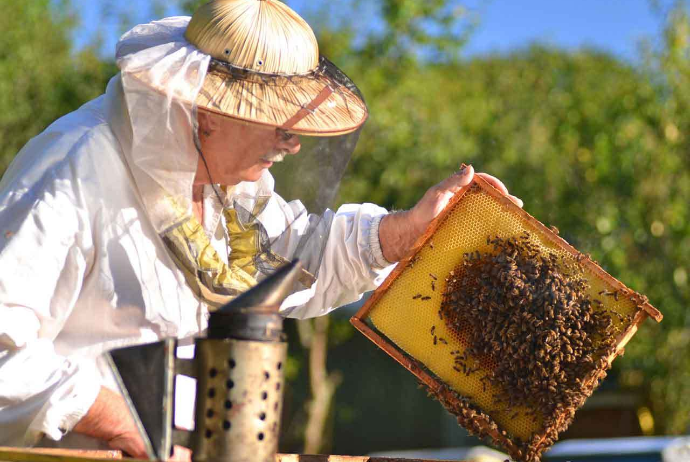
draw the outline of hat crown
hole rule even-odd
[[[306,73],[318,67],[319,57],[318,46],[315,35],[306,21],[282,2],[274,0],[214,0],[200,7],[194,14],[185,32],[186,39],[202,51],[217,59],[228,63],[237,67],[263,73],[293,75]]]

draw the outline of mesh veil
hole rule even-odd
[[[238,107],[252,102],[254,113],[272,113],[271,123],[258,116],[254,122],[265,126],[294,127],[293,132],[304,134],[305,128],[325,120],[323,126],[334,127],[329,121],[343,111],[354,111],[354,118],[367,109],[358,90],[350,80],[324,57],[320,59],[318,67],[309,73],[295,76],[263,74],[238,68],[212,58],[189,43],[184,37],[189,17],[173,17],[138,26],[122,36],[117,48],[117,63],[121,70],[123,105],[121,124],[128,133],[122,147],[152,224],[168,246],[171,255],[197,294],[212,305],[222,304],[250,287],[285,262],[298,258],[306,265],[298,291],[310,288],[316,279],[334,214],[330,208],[359,134],[359,129],[349,129],[347,134],[335,135],[333,130],[301,137],[302,149],[298,155],[291,155],[264,172],[260,180],[232,185],[213,185],[218,201],[222,202],[227,244],[225,251],[215,251],[209,243],[211,229],[203,233],[192,211],[192,187],[199,163],[197,114],[200,109],[221,113],[220,106],[213,108],[214,101],[223,101],[226,108],[229,97]],[[314,94],[324,96],[315,102]]]

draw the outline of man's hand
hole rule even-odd
[[[384,257],[390,262],[397,262],[406,256],[416,241],[425,231],[433,219],[437,217],[446,206],[452,197],[463,187],[468,185],[472,180],[475,174],[472,166],[467,166],[445,180],[430,188],[413,208],[407,211],[390,214],[382,219],[379,229],[379,237]],[[523,203],[519,198],[510,195],[504,184],[496,178],[485,173],[476,173],[512,200],[517,205],[522,207]]]
[[[107,442],[112,449],[120,450],[127,455],[139,459],[149,459],[144,443],[138,432],[136,425],[123,398],[118,394],[102,386],[96,400],[87,413],[73,428],[74,432],[84,434]],[[191,462],[192,451],[182,446],[174,446],[172,456],[167,460],[172,461]]]
[[[124,399],[118,394],[102,386],[96,400],[87,413],[73,428],[73,432],[84,434],[105,441],[113,449],[121,450],[129,456],[141,459],[149,459],[144,443],[130,414]]]

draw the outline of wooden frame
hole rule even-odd
[[[355,315],[351,319],[352,325],[375,344],[417,377],[446,408],[457,416],[460,423],[471,431],[481,436],[490,436],[494,442],[508,450],[513,457],[522,458],[527,452],[538,455],[552,444],[547,441],[548,437],[557,435],[559,428],[568,424],[569,416],[564,414],[558,416],[555,428],[544,428],[536,443],[526,450],[517,446],[490,418],[453,391],[419,361],[405,353],[387,338],[366,323],[371,311],[397,278],[407,271],[417,255],[442,225],[448,216],[469,190],[476,185],[522,219],[524,223],[536,229],[541,238],[546,238],[550,243],[566,252],[604,282],[620,292],[622,297],[628,297],[637,307],[633,319],[623,332],[618,335],[615,348],[605,358],[608,366],[622,350],[644,320],[649,317],[659,322],[663,317],[661,313],[649,303],[645,297],[628,288],[622,283],[607,273],[587,255],[582,254],[554,232],[518,206],[479,176],[475,176],[472,182],[456,194],[441,213],[429,226],[425,233],[419,238],[408,256],[399,262],[397,266]],[[586,385],[594,387],[605,373],[606,368],[596,369],[585,379]]]

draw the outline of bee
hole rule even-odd
[[[429,296],[424,296],[420,298],[422,299],[420,300],[425,301],[429,300],[432,298]]]
[[[414,300],[418,299],[422,297],[422,295],[418,293],[418,294],[415,295],[411,298]]]
[[[409,260],[408,265],[410,268],[414,267],[414,264],[418,262],[421,258],[422,257],[418,254],[414,256]]]

